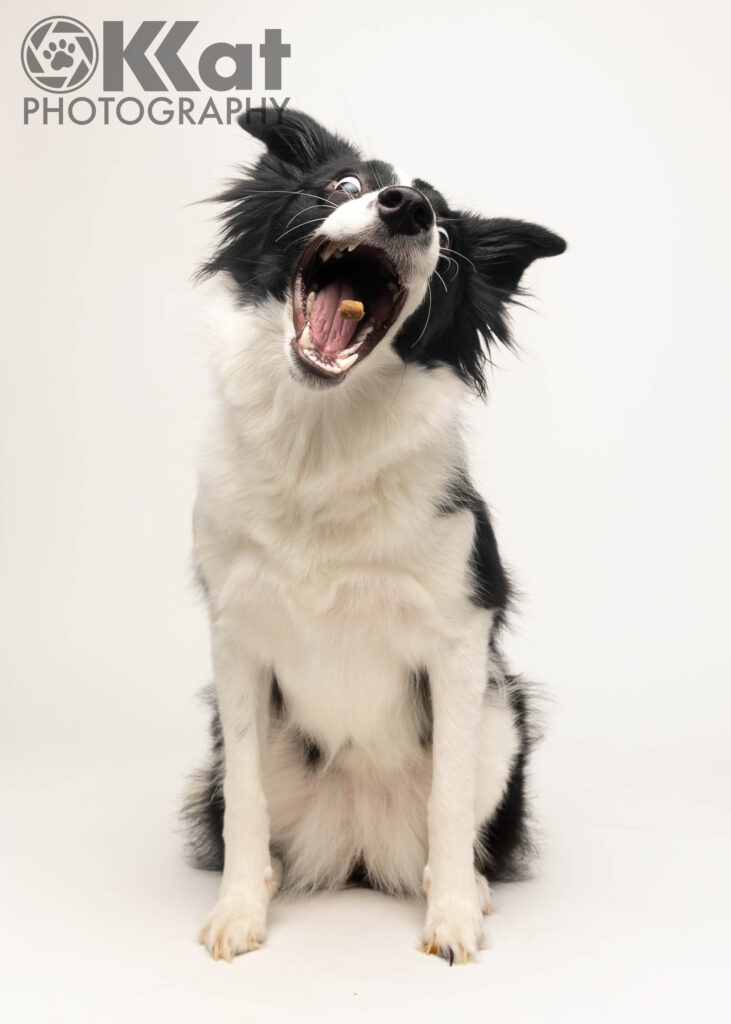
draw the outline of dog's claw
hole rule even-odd
[[[420,952],[430,955],[442,955],[448,962],[450,967],[455,964],[462,965],[470,963],[474,958],[468,948],[460,944],[455,947],[449,945],[443,952],[435,938],[428,943],[420,947]]]

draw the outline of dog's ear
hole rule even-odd
[[[545,228],[524,221],[505,219],[487,219],[471,214],[458,214],[459,234],[452,255],[459,269],[459,277],[462,282],[460,300],[444,336],[449,346],[444,356],[456,366],[461,377],[472,385],[478,394],[484,395],[486,390],[484,366],[492,344],[498,342],[510,346],[512,342],[507,306],[520,292],[520,281],[525,270],[535,259],[560,254],[567,248],[564,240]]]
[[[238,123],[243,129],[266,145],[268,152],[277,158],[301,170],[310,171],[324,163],[337,159],[357,160],[361,158],[356,148],[345,139],[330,132],[308,115],[288,108],[275,112],[264,107],[252,109],[239,117]]]
[[[526,269],[535,259],[558,255],[565,251],[567,242],[546,228],[527,222],[503,218],[487,219],[466,214],[461,220],[468,242],[467,247],[476,273],[492,287],[500,291],[507,300],[518,290],[521,278]]]

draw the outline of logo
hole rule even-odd
[[[280,28],[266,28],[256,42],[209,41],[198,21],[144,20],[133,25],[112,19],[101,23],[96,36],[76,18],[62,16],[43,19],[33,26],[22,41],[21,57],[25,73],[36,87],[53,95],[23,97],[23,124],[116,124],[130,127],[144,122],[159,125],[203,125],[210,121],[229,125],[241,116],[280,120],[290,98],[270,94],[282,92],[283,66],[292,54]],[[94,96],[76,92],[93,77],[98,65],[100,69]]]
[[[66,93],[76,90],[90,79],[96,69],[98,58],[98,47],[95,37],[85,25],[76,19],[64,16],[44,19],[32,27],[23,41],[21,55],[24,70],[33,83],[46,91],[54,93]]]

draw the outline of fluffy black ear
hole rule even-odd
[[[491,286],[506,294],[506,298],[512,296],[517,290],[524,271],[535,259],[558,255],[565,251],[567,242],[546,228],[527,222],[502,218],[488,219],[472,216],[465,216],[463,222],[470,241],[469,248],[476,271]]]
[[[343,158],[354,160],[360,159],[360,155],[355,147],[343,138],[330,132],[307,114],[286,108],[280,114],[266,108],[255,108],[240,116],[237,122],[244,130],[264,143],[273,156],[301,170],[310,171],[324,163]]]
[[[459,232],[453,253],[459,269],[460,287],[456,307],[452,309],[449,320],[429,343],[429,354],[437,359],[454,365],[459,375],[481,395],[486,393],[484,366],[493,342],[511,345],[511,334],[507,306],[519,290],[520,280],[525,270],[535,259],[562,253],[566,247],[564,240],[543,227],[517,220],[503,219],[487,219],[471,214],[460,214],[459,219]]]

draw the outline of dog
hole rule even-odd
[[[505,667],[499,639],[511,601],[511,583],[501,562],[487,507],[470,480],[458,419],[465,391],[486,395],[485,367],[494,344],[511,345],[508,309],[532,260],[562,253],[566,242],[544,227],[513,219],[490,219],[452,208],[434,187],[381,160],[366,160],[354,145],[301,112],[287,110],[274,124],[262,109],[241,117],[240,125],[265,146],[259,160],[217,198],[225,207],[219,245],[201,272],[211,292],[209,318],[216,401],[203,449],[194,515],[194,559],[209,611],[213,672],[212,748],[209,761],[191,778],[183,809],[194,864],[223,871],[219,896],[199,938],[216,960],[253,950],[265,939],[268,902],[279,886],[297,892],[362,884],[390,893],[427,895],[421,950],[460,963],[474,959],[483,942],[483,914],[490,912],[489,880],[521,877],[531,852],[525,792],[526,764],[535,734],[531,687]]]

